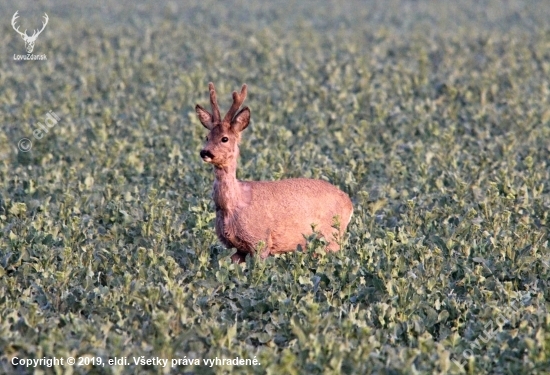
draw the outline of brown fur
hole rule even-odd
[[[209,84],[212,114],[197,104],[196,111],[202,124],[210,131],[207,137],[207,141],[201,153],[202,159],[214,165],[215,171],[213,198],[216,208],[216,232],[221,242],[229,248],[233,247],[238,250],[232,257],[232,261],[243,262],[247,254],[253,254],[261,241],[264,245],[259,256],[264,258],[271,254],[283,253],[296,250],[298,245],[304,247],[306,243],[305,236],[312,234],[312,224],[328,243],[327,250],[336,251],[340,248],[335,240],[343,234],[351,218],[353,208],[349,196],[330,183],[320,180],[300,178],[275,181],[239,181],[236,177],[237,160],[239,155],[240,134],[248,125],[250,118],[250,110],[246,107],[238,111],[246,96],[247,86],[243,85],[240,94],[233,92],[233,105],[222,121],[219,113],[214,86]],[[336,218],[340,222],[340,229],[332,227]]]

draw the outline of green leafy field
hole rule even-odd
[[[12,1],[1,3],[0,86],[0,372],[25,374],[234,373],[281,374],[550,374],[550,3],[546,1],[346,1],[222,2],[193,0],[182,2],[91,3]],[[207,82],[215,81],[222,110],[230,105],[230,92],[248,83],[252,123],[243,133],[239,179],[270,180],[301,176],[327,179],[348,193],[354,202],[354,213],[342,252],[325,255],[321,241],[313,238],[306,251],[233,265],[213,232],[212,169],[198,155],[206,132],[194,115],[195,103],[208,104]],[[13,54],[25,54],[24,41],[11,29],[10,18],[19,9],[21,29],[39,28],[44,11],[51,20],[36,42],[34,54],[47,54],[46,61],[14,61]],[[11,365],[15,359],[75,358],[84,366],[25,367]],[[51,110],[61,119],[36,140],[33,133]],[[204,363],[214,359],[257,361],[255,366]],[[18,151],[18,142],[24,136],[33,142],[30,152]],[[168,359],[168,365],[134,363],[134,359],[158,359]],[[126,357],[127,364],[109,365],[108,361]]]

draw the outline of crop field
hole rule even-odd
[[[185,1],[89,2],[10,0],[0,3],[0,374],[550,374],[550,1],[421,1]],[[355,209],[340,252],[325,254],[323,239],[312,236],[303,250],[265,259],[249,257],[241,266],[229,261],[234,251],[221,245],[214,232],[213,169],[198,156],[207,133],[193,111],[196,103],[208,107],[208,85],[215,82],[222,112],[231,104],[231,92],[248,83],[251,124],[242,134],[239,180],[276,180],[301,176],[328,180],[350,195]],[[46,56],[45,60],[25,60],[25,43],[9,22],[17,10],[19,31],[40,29],[46,12],[50,20],[35,42],[33,54]]]

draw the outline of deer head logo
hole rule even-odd
[[[16,21],[18,17],[18,11],[16,11],[12,18],[11,24],[15,31],[22,37],[25,42],[25,47],[28,53],[32,53],[33,51],[35,42],[37,38],[47,25],[49,19],[47,14],[45,12],[43,25],[40,31],[35,30],[31,36],[28,36],[26,32],[19,32],[19,26],[16,27]]]

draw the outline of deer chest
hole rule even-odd
[[[239,230],[239,227],[233,215],[228,214],[221,210],[217,210],[216,215],[216,233],[219,239],[225,246],[229,248],[233,247],[241,251],[248,252],[252,251],[253,247],[246,240],[246,235]]]

